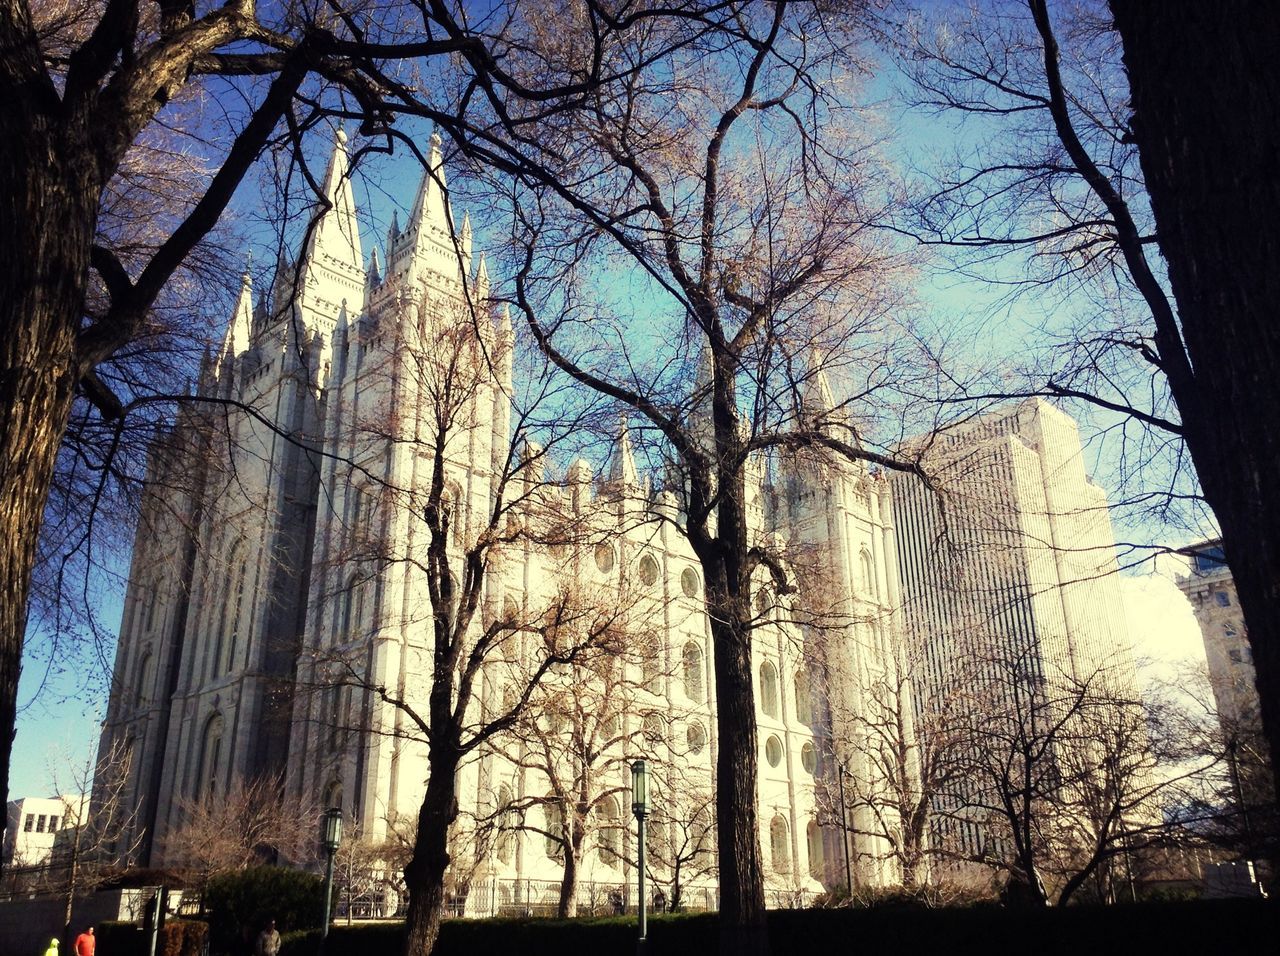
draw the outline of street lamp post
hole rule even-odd
[[[646,839],[645,834],[645,823],[648,811],[648,792],[647,769],[644,759],[638,759],[632,763],[632,810],[637,821],[638,843],[638,906],[639,934],[637,942],[637,956],[646,956],[647,924],[645,878]]]
[[[335,855],[340,846],[342,837],[342,810],[334,806],[325,811],[322,817],[322,845],[327,857],[324,886],[323,917],[321,932],[322,947],[329,931],[331,901],[333,885]]]
[[[844,777],[848,772],[842,763],[838,765],[839,790],[842,828],[842,847],[846,872],[846,885],[848,898],[852,901],[852,874],[848,836],[847,809],[847,803],[845,794]]]

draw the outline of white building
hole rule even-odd
[[[81,818],[86,797],[79,795],[69,795],[49,798],[35,797],[22,798],[8,802],[3,854],[5,870],[15,867],[38,866],[50,860],[58,833],[76,827]]]
[[[483,257],[473,262],[470,223],[453,232],[437,138],[405,228],[392,222],[382,260],[376,249],[366,265],[347,169],[345,139],[340,133],[323,187],[332,207],[318,220],[296,262],[280,264],[271,294],[255,303],[247,277],[222,346],[201,377],[201,394],[236,403],[187,413],[156,445],[134,554],[102,747],[128,750],[146,863],[162,865],[184,801],[219,798],[233,782],[281,773],[291,791],[322,794],[374,838],[417,813],[427,771],[426,744],[377,687],[421,703],[431,651],[431,607],[420,565],[426,543],[413,492],[428,480],[438,451],[430,444],[445,357],[431,349],[442,333],[499,359],[467,387],[443,459],[454,536],[476,535],[500,493],[510,495],[512,366],[510,319],[487,306],[489,279]],[[856,705],[858,673],[892,650],[897,577],[889,484],[848,463],[754,480],[750,508],[755,531],[821,556],[824,606],[838,608],[847,631],[817,636],[794,622],[786,600],[765,600],[755,642],[760,753],[760,835],[771,889],[782,895],[844,884],[840,842],[818,810],[819,781],[834,772],[828,729],[832,708]],[[665,520],[679,507],[678,496],[638,474],[624,426],[598,482],[587,462],[571,463],[563,480],[541,486],[515,520],[538,511],[598,532],[594,548],[543,547],[523,538],[495,551],[483,606],[532,614],[566,582],[625,600],[658,636],[654,669],[633,693],[641,709],[621,719],[641,722],[664,788],[663,761],[714,786],[716,701],[699,566],[686,541]],[[463,814],[483,815],[548,786],[514,745],[480,750],[464,767],[460,783]],[[537,833],[517,832],[480,849],[476,876],[493,879],[494,901],[514,900],[522,881],[557,881],[561,868]],[[582,882],[628,886],[628,808],[621,797],[599,810],[610,824],[584,858]],[[471,713],[480,720],[503,701],[505,676],[490,667]],[[225,415],[230,444],[210,448],[200,415]],[[877,863],[858,876],[866,884],[891,883],[896,874]],[[615,788],[625,787],[625,764],[610,768]]]
[[[1077,425],[1070,417],[1043,400],[1035,399],[998,409],[912,445],[930,479],[930,486],[907,473],[892,477],[908,658],[916,662],[916,711],[921,720],[957,691],[985,682],[993,699],[1019,693],[1010,680],[1022,681],[1046,701],[1103,681],[1135,700],[1135,676],[1106,495],[1086,474]],[[981,820],[966,821],[963,811],[943,829],[959,853],[976,857],[993,850]],[[958,793],[957,807],[973,798]]]

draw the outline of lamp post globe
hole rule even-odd
[[[321,819],[321,843],[327,857],[323,902],[323,920],[321,930],[321,943],[322,949],[329,930],[334,871],[334,857],[340,847],[342,838],[343,814],[339,807],[331,807],[324,812]]]
[[[336,853],[341,844],[343,823],[343,814],[341,808],[331,807],[324,812],[322,819],[322,842],[326,852],[331,854]]]
[[[632,782],[632,813],[638,817],[648,816],[648,775],[646,762],[642,759],[637,759],[631,764]]]

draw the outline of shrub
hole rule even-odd
[[[163,925],[157,941],[157,956],[202,956],[208,934],[208,925],[200,921],[171,919]],[[119,956],[146,956],[149,946],[149,937],[144,927],[136,923],[108,921],[98,924],[95,932],[97,939],[97,952]]]
[[[264,866],[216,876],[210,880],[204,895],[204,907],[209,916],[210,945],[213,951],[219,953],[234,953],[250,947],[254,937],[268,921],[274,919],[280,932],[318,927],[323,919],[323,881],[319,876],[290,868]]]
[[[162,927],[157,949],[160,956],[203,956],[209,932],[208,924],[202,921],[188,920],[170,920]]]

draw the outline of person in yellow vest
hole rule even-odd
[[[59,956],[59,940],[56,938],[52,938],[48,947],[43,955],[44,956]]]

